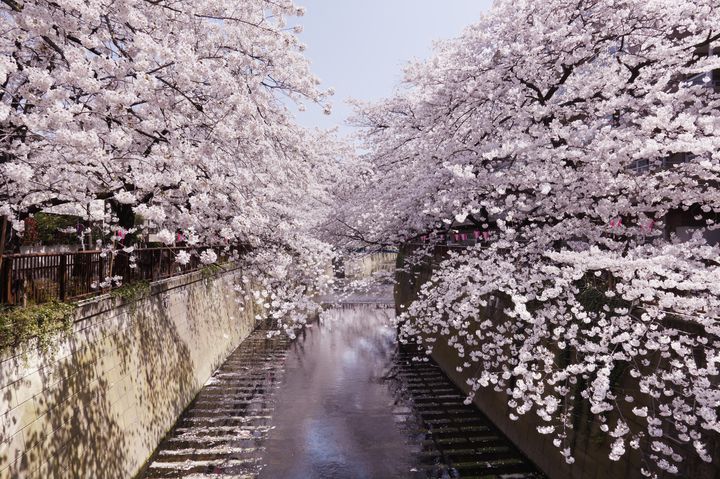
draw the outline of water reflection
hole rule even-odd
[[[266,444],[265,465],[260,477],[271,479],[348,478],[401,478],[414,476],[415,452],[407,442],[407,437],[396,424],[393,414],[394,396],[385,378],[392,368],[396,348],[395,331],[392,325],[394,309],[372,305],[331,308],[295,342],[287,359],[285,383],[278,394],[273,422],[274,427]]]

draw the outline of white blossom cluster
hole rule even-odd
[[[492,11],[454,40],[438,44],[433,58],[407,67],[404,89],[378,105],[363,105],[356,121],[366,128],[367,156],[356,189],[338,216],[345,237],[368,245],[431,241],[451,226],[473,218],[472,228],[492,230],[492,240],[454,253],[440,263],[400,320],[402,340],[420,343],[429,353],[438,342],[453,348],[475,391],[485,387],[506,394],[512,418],[537,415],[539,433],[549,435],[570,464],[574,461],[571,438],[578,418],[592,423],[583,427],[606,435],[610,460],[638,453],[646,476],[678,472],[689,456],[710,462],[709,442],[718,440],[720,336],[720,249],[715,241],[720,217],[720,92],[715,81],[720,64],[720,4],[713,0],[499,0]],[[428,260],[419,254],[409,262]]]
[[[255,320],[271,320],[274,326],[269,335],[285,333],[291,338],[295,338],[297,330],[303,328],[321,309],[320,304],[312,298],[328,291],[332,284],[332,280],[327,270],[335,254],[329,246],[316,240],[305,239],[301,242],[296,243],[290,248],[268,248],[247,254],[241,258],[241,267],[243,271],[242,285],[238,285],[238,290],[253,289],[252,296],[246,299],[252,300],[256,307]]]

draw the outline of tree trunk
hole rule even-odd
[[[125,229],[129,229],[134,227],[135,223],[135,215],[131,205],[121,204],[115,201],[111,201],[111,205],[115,214],[117,215],[118,219],[118,225]]]

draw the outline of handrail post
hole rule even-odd
[[[99,291],[103,290],[99,287],[100,282],[101,283],[105,280],[104,275],[104,257],[103,259],[102,253],[99,254],[98,269],[98,289]]]
[[[155,280],[155,267],[156,265],[154,261],[155,257],[155,252],[151,252],[150,256],[151,260],[150,265],[150,282],[156,281]],[[162,254],[162,252],[159,253]]]
[[[59,295],[61,301],[65,301],[67,294],[66,288],[67,254],[62,254],[60,258],[59,271],[58,270],[59,278]]]
[[[13,304],[12,295],[12,275],[13,261],[11,257],[7,257],[2,263],[2,267],[0,268],[0,272],[2,280],[2,291],[0,292],[0,296],[4,299],[7,304]]]

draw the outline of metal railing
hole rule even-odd
[[[85,251],[66,253],[20,254],[3,255],[0,271],[0,304],[11,305],[40,304],[54,299],[62,301],[74,301],[105,292],[119,285],[116,281],[107,286],[108,278],[121,277],[124,284],[140,281],[155,281],[199,270],[202,266],[198,254],[191,254],[189,263],[182,265],[175,261],[176,255],[182,250],[200,252],[205,248],[194,248],[173,247],[136,249],[131,253],[120,251],[113,253],[98,251]]]

